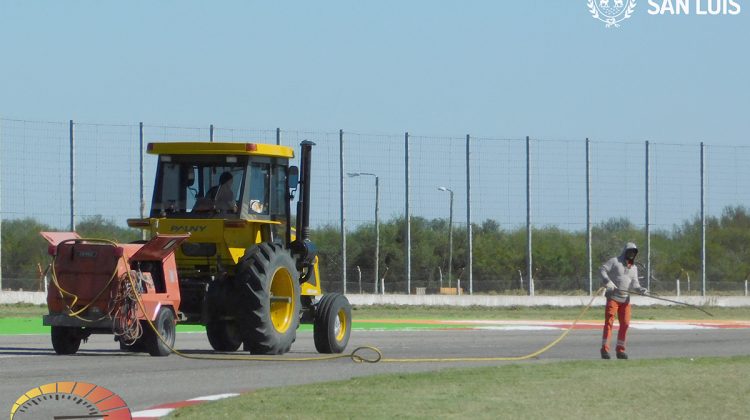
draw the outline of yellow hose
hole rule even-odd
[[[51,274],[53,283],[57,289],[64,304],[69,311],[68,316],[73,317],[85,322],[96,322],[108,317],[110,313],[106,313],[100,318],[95,320],[91,320],[80,317],[79,315],[83,313],[93,304],[98,301],[99,298],[110,285],[117,275],[118,265],[115,265],[114,271],[105,285],[91,301],[79,310],[72,310],[79,298],[76,294],[70,293],[61,286],[57,278],[55,263],[58,255],[54,255],[51,266]],[[116,243],[105,239],[85,239],[86,242],[99,242],[109,244],[115,247],[119,247]],[[69,306],[65,300],[65,294],[73,298],[73,300]],[[75,241],[80,239],[72,240],[61,241],[58,246],[66,242]],[[127,260],[126,263],[127,268]]]
[[[306,357],[288,357],[248,355],[218,355],[214,356],[186,354],[176,349],[167,342],[149,318],[139,293],[136,293],[136,300],[146,321],[162,343],[178,356],[188,359],[199,360],[253,361],[274,362],[301,362],[324,361],[348,358],[357,363],[438,363],[461,362],[514,361],[527,360],[539,356],[558,344],[566,337],[592,305],[596,297],[604,288],[600,288],[567,329],[560,336],[541,348],[531,353],[520,356],[461,357],[439,358],[384,358],[381,350],[373,346],[360,346],[348,353],[326,355]],[[72,307],[77,303],[78,296],[65,290],[60,285],[57,278],[55,266],[56,257],[54,255],[52,265],[52,281],[57,288],[64,303],[70,312],[68,315],[89,322],[95,322],[78,316],[87,310],[104,292],[117,276],[118,263],[108,281],[92,301],[79,310],[74,311]],[[122,261],[127,269],[126,274],[133,290],[138,290],[136,282],[132,275],[127,260],[123,254]],[[101,239],[86,239],[87,242],[99,242],[109,244],[116,247],[120,245],[112,241]],[[74,298],[69,306],[65,301],[65,294]],[[361,355],[369,351],[373,355]],[[99,319],[104,319],[108,314]]]
[[[303,362],[324,361],[348,358],[357,363],[376,363],[380,362],[391,363],[431,363],[467,362],[508,361],[518,361],[530,359],[539,356],[561,342],[570,332],[590,308],[598,294],[602,292],[602,287],[593,294],[591,299],[567,329],[557,338],[538,350],[523,356],[475,357],[429,358],[384,358],[381,350],[373,346],[360,346],[348,353],[306,357],[251,356],[239,355],[212,356],[200,355],[191,355],[183,353],[176,349],[165,340],[156,327],[147,317],[146,321],[158,337],[172,352],[181,357],[194,360],[254,361],[273,362]],[[137,300],[142,312],[147,314],[139,295]],[[360,354],[367,351],[373,352],[374,356],[368,357]],[[135,288],[134,280],[129,273],[128,277]]]
[[[146,321],[162,343],[178,356],[188,359],[197,360],[255,361],[272,362],[303,362],[324,361],[348,358],[357,363],[439,363],[462,362],[515,361],[527,360],[539,356],[558,344],[566,337],[592,305],[596,297],[604,288],[600,288],[567,329],[560,336],[541,348],[529,354],[517,356],[461,357],[439,358],[384,358],[381,350],[373,346],[360,346],[348,353],[326,355],[306,357],[288,357],[248,355],[218,355],[214,356],[186,354],[176,349],[167,342],[149,318],[139,293],[136,293],[136,300]],[[65,290],[60,285],[57,278],[55,266],[56,255],[52,263],[52,279],[70,313],[67,315],[89,322],[95,322],[78,316],[84,312],[95,302],[110,285],[116,276],[119,262],[107,283],[92,301],[79,310],[74,311],[72,307],[77,303],[78,296]],[[131,270],[127,269],[126,274],[133,290],[138,290],[136,282],[132,275]],[[98,239],[86,239],[87,242],[102,242],[117,247],[116,243],[108,240]],[[65,294],[74,298],[69,306],[65,301]],[[127,260],[123,254],[122,260],[126,268],[129,268]],[[362,355],[366,352],[371,352],[373,355]],[[100,318],[104,319],[108,314]]]

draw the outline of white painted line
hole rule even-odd
[[[535,326],[531,325],[525,326],[508,325],[506,326],[482,326],[471,328],[477,330],[483,330],[506,331],[537,331],[560,330],[564,328],[546,326]]]
[[[630,323],[630,329],[647,330],[685,330],[708,329],[718,329],[715,327],[705,326],[701,325],[687,324],[644,324],[642,323],[634,324]]]
[[[33,358],[44,357],[48,357],[54,353],[49,353],[51,354],[24,354],[4,355],[0,355],[0,358],[15,358],[20,357]]]
[[[134,412],[130,413],[133,418],[140,417],[147,417],[156,418],[165,416],[175,410],[174,408],[161,408],[157,409],[151,409]]]
[[[214,401],[227,398],[235,397],[241,395],[237,393],[224,393],[226,394],[221,394],[206,396],[198,397],[187,400],[188,401]]]

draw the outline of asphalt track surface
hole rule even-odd
[[[248,392],[258,388],[305,384],[379,374],[427,371],[456,367],[489,366],[511,363],[539,363],[566,360],[599,360],[600,330],[590,328],[573,330],[565,340],[537,358],[522,362],[354,363],[349,359],[309,362],[265,362],[188,360],[175,355],[160,358],[120,352],[111,336],[95,335],[74,356],[55,356],[47,335],[0,336],[0,411],[9,409],[16,399],[31,388],[55,381],[80,381],[93,383],[118,393],[134,411],[165,403],[183,400],[205,395]],[[456,357],[493,357],[526,355],[542,347],[560,335],[562,331],[549,329],[443,330],[412,331],[353,331],[348,350],[358,346],[369,345],[378,347],[387,358]],[[632,359],[640,358],[688,357],[750,355],[750,328],[728,328],[724,329],[656,330],[631,330],[628,336],[628,351]],[[212,354],[204,333],[178,333],[175,347],[189,354]],[[301,332],[287,357],[317,357],[311,332]],[[600,363],[629,363],[616,359]]]

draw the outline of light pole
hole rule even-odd
[[[350,177],[367,176],[371,176],[375,178],[375,223],[376,239],[375,260],[374,269],[375,287],[376,293],[379,280],[379,207],[379,177],[373,173],[359,172],[346,174]],[[380,293],[384,294],[384,284]]]
[[[452,226],[453,214],[453,201],[454,193],[452,189],[442,186],[437,189],[441,191],[446,191],[450,193],[450,201],[449,224],[449,248],[448,271],[448,287],[451,287],[452,260],[453,246],[452,234],[453,232]]]

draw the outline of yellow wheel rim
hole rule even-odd
[[[285,333],[290,327],[292,323],[294,311],[294,294],[293,279],[288,270],[284,268],[279,268],[274,272],[271,284],[270,291],[271,295],[270,300],[270,310],[271,320],[274,327],[279,333]]]
[[[344,338],[347,332],[347,316],[346,312],[343,308],[338,311],[335,321],[334,327],[334,331],[337,342],[341,342]]]

